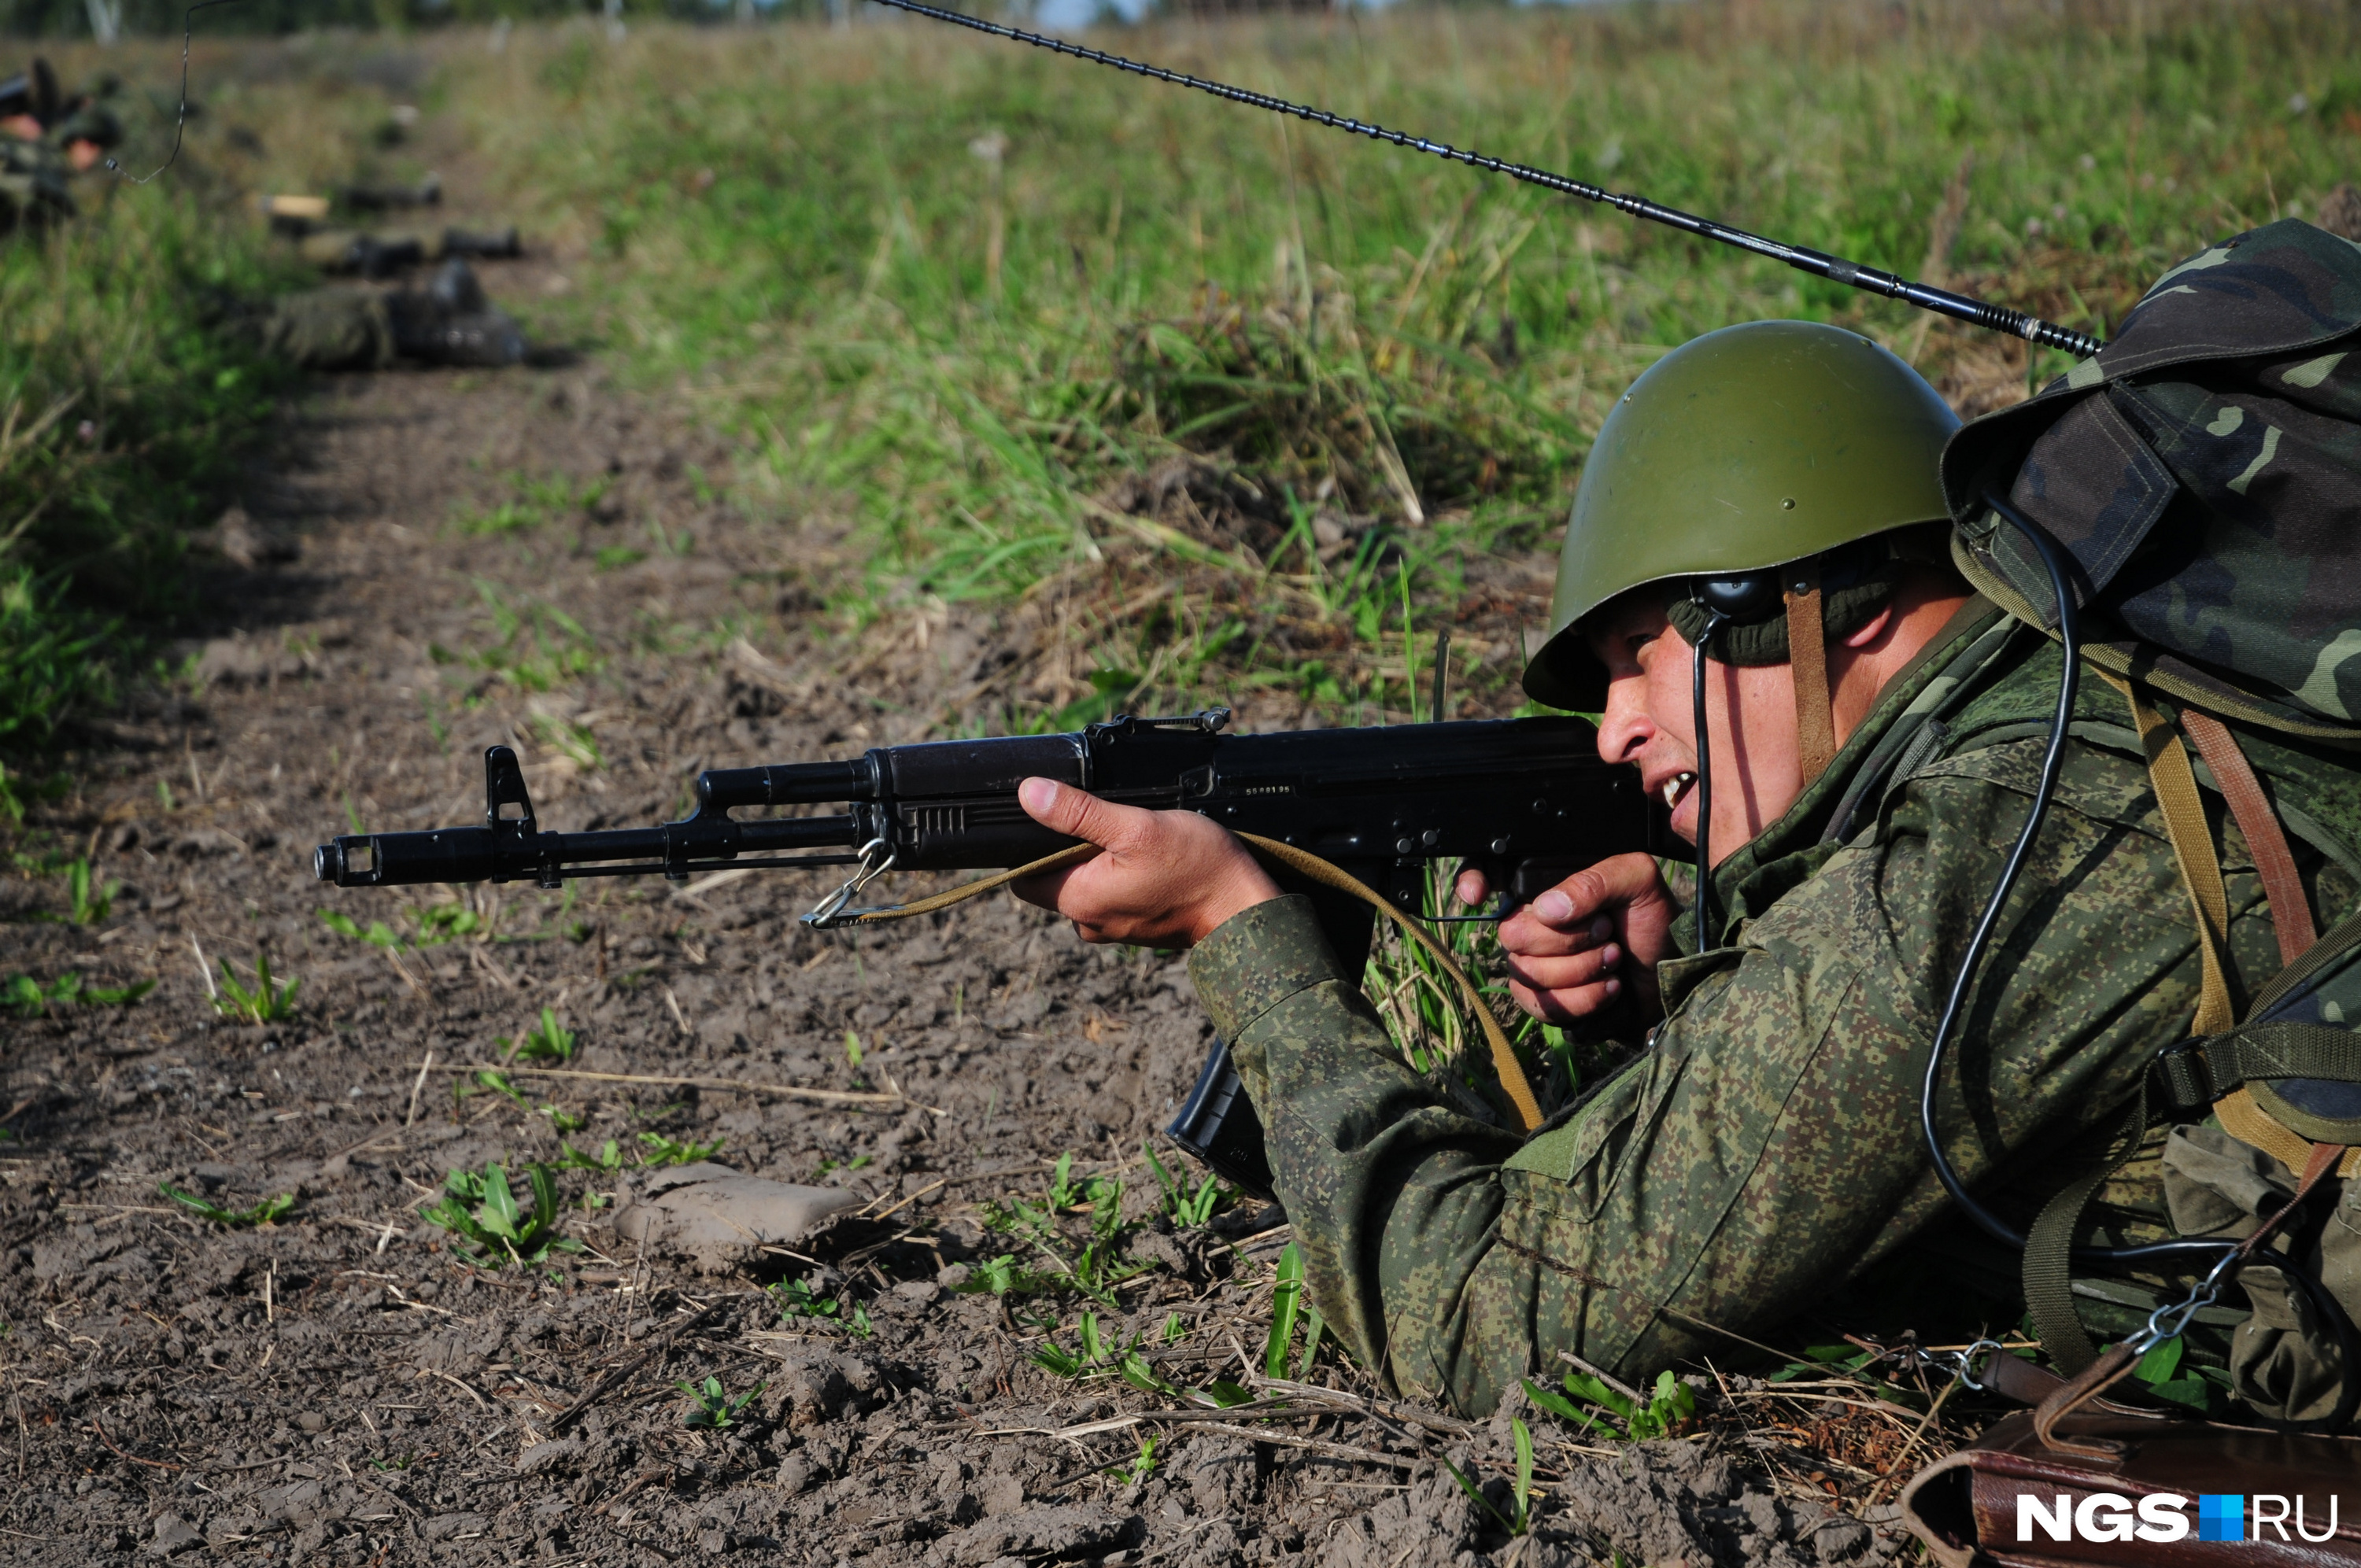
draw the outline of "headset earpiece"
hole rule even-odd
[[[1763,619],[1767,611],[1784,604],[1782,573],[1776,568],[1731,576],[1691,579],[1691,598],[1705,608],[1718,612],[1735,623],[1745,623]]]

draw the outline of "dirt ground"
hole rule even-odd
[[[741,518],[707,487],[730,461],[719,444],[580,366],[493,374],[410,373],[325,382],[301,406],[205,567],[194,679],[157,689],[91,730],[73,794],[36,822],[123,886],[103,920],[62,921],[58,875],[1,883],[0,972],[158,986],[129,1007],[72,1006],[1,1025],[0,1411],[0,1560],[652,1564],[733,1555],[794,1563],[1115,1564],[1862,1563],[1901,1551],[1866,1469],[1808,1460],[1709,1419],[1696,1441],[1585,1448],[1543,1417],[1535,1533],[1516,1541],[1443,1467],[1447,1457],[1509,1511],[1509,1413],[1479,1425],[1380,1401],[1329,1352],[1283,1412],[1193,1410],[1108,1376],[1058,1379],[1028,1359],[1048,1328],[1072,1348],[1078,1300],[960,1292],[976,1262],[1011,1248],[979,1223],[984,1200],[1042,1194],[1059,1155],[1126,1180],[1126,1256],[1154,1266],[1117,1290],[1108,1336],[1145,1335],[1161,1376],[1191,1387],[1258,1370],[1284,1216],[1245,1201],[1207,1228],[1174,1231],[1138,1151],[1190,1085],[1209,1037],[1179,959],[1084,947],[1048,917],[1001,898],[877,933],[814,935],[796,927],[822,878],[478,889],[437,918],[460,939],[388,953],[324,924],[323,908],[415,934],[429,899],[323,888],[309,854],[349,821],[404,829],[471,819],[487,743],[518,745],[546,822],[567,829],[666,819],[698,767],[829,756],[923,733],[1025,630],[980,613],[918,610],[833,642],[807,625],[838,556],[826,521]],[[622,1174],[563,1172],[564,1226],[583,1246],[541,1268],[477,1269],[421,1211],[453,1170],[557,1158],[561,1134],[543,1107],[586,1124],[565,1141],[723,1140],[716,1159],[746,1173],[849,1189],[862,1208],[812,1242],[718,1272],[623,1239],[585,1195],[614,1195]],[[572,1069],[659,1080],[519,1078],[522,1103],[467,1083],[547,1006],[580,1036]],[[262,954],[302,982],[290,1018],[258,1026],[217,1018],[202,967]],[[595,500],[515,532],[465,532],[519,470],[606,483]],[[232,1230],[175,1210],[160,1181],[238,1210],[281,1192],[298,1200],[279,1223]],[[729,1429],[690,1428],[680,1379],[756,1395]],[[665,1081],[666,1074],[822,1091],[843,1100]],[[774,1284],[798,1280],[829,1309],[786,1316]],[[1744,1382],[1699,1379],[1709,1414]],[[590,736],[595,766],[549,739]]]

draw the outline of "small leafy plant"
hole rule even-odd
[[[404,945],[404,938],[381,921],[374,921],[364,930],[349,916],[339,911],[321,907],[317,912],[323,922],[331,931],[351,939],[359,940],[390,951],[396,951]]]
[[[472,1250],[471,1262],[495,1268],[510,1262],[526,1265],[543,1262],[550,1251],[580,1251],[582,1244],[557,1233],[558,1201],[550,1168],[536,1163],[524,1168],[531,1207],[520,1207],[503,1166],[493,1162],[479,1174],[457,1169],[447,1173],[445,1198],[420,1210],[422,1217],[448,1231]]]
[[[407,935],[374,919],[365,929],[342,912],[325,908],[317,911],[324,926],[336,934],[396,953],[406,948],[415,949],[438,946],[463,939],[485,928],[486,923],[478,913],[457,903],[416,907],[405,906],[403,912],[418,928],[414,935]]]
[[[497,1043],[505,1052],[504,1060],[551,1060],[564,1062],[572,1061],[578,1036],[575,1032],[561,1027],[553,1008],[544,1006],[534,1027],[512,1042],[509,1036],[497,1036]]]
[[[699,1384],[682,1379],[675,1385],[689,1396],[694,1405],[683,1421],[686,1426],[725,1430],[739,1424],[741,1412],[768,1385],[760,1384],[742,1394],[734,1397],[727,1395],[718,1376],[708,1376]]]
[[[676,1140],[657,1133],[644,1132],[638,1135],[639,1140],[649,1150],[642,1158],[642,1163],[651,1168],[685,1165],[709,1158],[723,1147],[727,1137],[718,1137],[708,1142]]]
[[[1116,1306],[1114,1288],[1154,1266],[1150,1264],[1125,1262],[1120,1253],[1131,1228],[1121,1220],[1122,1182],[1107,1175],[1074,1179],[1071,1153],[1067,1153],[1055,1165],[1046,1202],[1038,1205],[1019,1198],[983,1204],[983,1218],[985,1228],[1012,1236],[1057,1265],[1059,1273],[1019,1269],[1013,1253],[986,1266],[995,1279],[994,1294],[1054,1286],[1075,1290],[1110,1308]],[[1079,1212],[1088,1215],[1086,1238],[1078,1245],[1064,1232],[1063,1216]]]
[[[611,1174],[622,1169],[623,1160],[617,1140],[607,1139],[597,1155],[586,1154],[567,1143],[561,1143],[562,1156],[556,1166],[561,1169],[582,1169]]]
[[[214,1005],[220,1014],[247,1024],[266,1025],[282,1021],[292,1015],[294,997],[302,982],[299,978],[280,981],[272,976],[267,952],[258,952],[255,961],[255,982],[250,989],[238,981],[228,959],[221,960],[222,981],[219,994],[214,998]]]
[[[114,899],[121,893],[123,884],[117,881],[100,884],[94,881],[91,865],[86,859],[77,859],[68,867],[67,875],[72,923],[91,927],[104,921],[111,913]]]
[[[159,1183],[159,1193],[199,1217],[231,1229],[248,1228],[259,1225],[275,1223],[293,1208],[297,1201],[295,1194],[288,1193],[266,1198],[249,1208],[240,1211],[226,1210],[168,1182]]]
[[[458,1103],[479,1091],[488,1091],[505,1096],[522,1109],[530,1109],[529,1103],[522,1092],[505,1074],[496,1070],[478,1069],[468,1077],[453,1080],[454,1115],[457,1114]]]
[[[1080,1353],[1068,1351],[1050,1339],[1029,1354],[1035,1365],[1055,1376],[1069,1380],[1106,1374],[1119,1376],[1141,1392],[1170,1396],[1180,1392],[1156,1372],[1138,1347],[1143,1335],[1136,1333],[1130,1341],[1119,1346],[1105,1338],[1097,1311],[1086,1310],[1080,1315],[1079,1332]]]
[[[1143,1151],[1163,1191],[1166,1212],[1177,1229],[1191,1229],[1203,1227],[1231,1195],[1210,1171],[1206,1173],[1192,1191],[1183,1177],[1176,1177],[1161,1161],[1152,1146],[1143,1141]]]
[[[1295,1373],[1299,1379],[1308,1374],[1316,1355],[1325,1327],[1317,1310],[1304,1307],[1303,1265],[1299,1246],[1290,1242],[1278,1258],[1273,1299],[1273,1320],[1267,1337],[1264,1354],[1265,1376],[1283,1379],[1287,1375],[1287,1355],[1300,1317],[1303,1325],[1303,1349]]]
[[[1138,1453],[1126,1467],[1109,1466],[1104,1473],[1127,1485],[1137,1485],[1152,1475],[1157,1467],[1157,1440],[1154,1435],[1142,1433],[1139,1438]]]
[[[1642,1405],[1595,1377],[1578,1372],[1567,1374],[1563,1382],[1565,1396],[1527,1380],[1526,1390],[1535,1405],[1587,1430],[1604,1424],[1611,1433],[1635,1442],[1664,1437],[1697,1413],[1694,1391],[1667,1369],[1660,1373],[1649,1399]],[[1589,1407],[1608,1412],[1613,1423],[1600,1421],[1582,1407]]]
[[[782,1321],[792,1321],[799,1318],[816,1320],[839,1320],[841,1316],[841,1304],[835,1299],[815,1292],[805,1279],[798,1277],[782,1281],[772,1288],[780,1304]]]
[[[1028,1295],[1055,1285],[1061,1277],[1020,1267],[1015,1254],[1004,1254],[972,1265],[967,1281],[954,1288],[961,1294],[987,1293],[1001,1297]]]
[[[2211,1387],[2195,1368],[2183,1368],[2184,1340],[2179,1336],[2161,1342],[2148,1350],[2133,1368],[2133,1376],[2147,1387],[2147,1392],[2158,1398],[2203,1414],[2211,1410]]]
[[[1530,1432],[1521,1420],[1511,1418],[1511,1430],[1517,1462],[1517,1473],[1510,1514],[1503,1515],[1468,1477],[1448,1460],[1444,1463],[1464,1492],[1512,1537],[1525,1536],[1532,1526],[1529,1502],[1534,1492],[1532,1484],[1534,1464],[1534,1451]]]
[[[126,987],[85,987],[78,971],[67,971],[47,986],[24,974],[13,978],[0,992],[0,1003],[26,1018],[42,1017],[58,1005],[124,1006],[132,1003],[154,989],[157,983],[154,980],[139,981]]]

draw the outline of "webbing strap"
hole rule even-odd
[[[2100,673],[2127,697],[2141,740],[2151,783],[2196,916],[2201,959],[2201,993],[2193,1029],[2200,1035],[2221,1035],[2235,1023],[2224,967],[2229,921],[2227,894],[2194,774],[2178,734],[2136,687]],[[2073,1237],[2091,1197],[2135,1151],[2147,1126],[2147,1106],[2145,1088],[2114,1141],[2115,1148],[2093,1169],[2069,1184],[2045,1205],[2027,1234],[2021,1275],[2029,1314],[2043,1346],[2069,1376],[2079,1376],[2098,1361],[2098,1353],[2073,1309],[2070,1280]]]
[[[1504,1031],[1478,989],[1443,945],[1380,894],[1326,860],[1296,847],[1257,835],[1241,832],[1236,836],[1260,854],[1321,884],[1350,894],[1381,912],[1438,962],[1457,986],[1484,1033],[1497,1075],[1528,1135],[1540,1126],[1543,1120],[1537,1099]],[[935,912],[1020,880],[1077,865],[1101,852],[1098,846],[1082,842],[1022,866],[906,904],[849,912],[836,917],[837,925],[869,925]]]
[[[2183,708],[2180,724],[2204,758],[2253,855],[2271,914],[2283,965],[2293,963],[2318,940],[2312,912],[2285,832],[2259,781],[2232,732],[2216,718],[2195,708]]]
[[[2164,1054],[2158,1061],[2154,1080],[2169,1097],[2172,1111],[2191,1111],[2209,1104],[2256,1079],[2306,1078],[2361,1083],[2361,1035],[2348,1029],[2317,1025],[2273,1024],[2249,1027]]]
[[[2034,1412],[2034,1428],[2041,1442],[2052,1451],[2102,1460],[2120,1459],[2126,1452],[2127,1443],[2112,1437],[2076,1439],[2059,1434],[2059,1423],[2101,1397],[2132,1372],[2143,1355],[2134,1341],[2125,1340],[2083,1367],[2042,1400]],[[2333,1143],[2308,1145],[2301,1171],[2296,1192],[2285,1204],[2266,1218],[2235,1247],[2235,1255],[2242,1261],[2251,1256],[2291,1214],[2301,1212],[2320,1182],[2339,1164],[2339,1156],[2347,1152]]]
[[[2093,1168],[2054,1196],[2043,1208],[2027,1232],[2022,1264],[2023,1288],[2036,1335],[2059,1366],[2069,1377],[2080,1373],[2094,1362],[2099,1353],[2081,1325],[2072,1304],[2070,1280],[2073,1236],[2091,1197],[2136,1153],[2149,1119],[2145,1092],[2135,1098],[2127,1116]]]
[[[1837,750],[1827,658],[1824,609],[1817,558],[1795,565],[1787,572],[1784,599],[1802,783],[1807,788],[1831,763]]]
[[[2227,1032],[2235,1023],[2225,970],[2229,921],[2226,889],[2194,773],[2178,733],[2137,687],[2109,679],[2125,694],[2145,751],[2150,780],[2197,918],[2201,960],[2201,994],[2192,1030],[2199,1036]]]

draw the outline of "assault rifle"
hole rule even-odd
[[[1579,869],[1613,854],[1664,847],[1662,814],[1644,795],[1636,769],[1600,762],[1589,722],[1565,716],[1255,734],[1226,734],[1227,708],[1169,718],[1119,717],[1076,732],[874,747],[857,759],[705,771],[695,783],[697,810],[685,819],[648,828],[568,833],[541,828],[515,751],[497,745],[486,751],[487,813],[483,826],[342,836],[315,850],[315,875],[345,888],[522,880],[554,889],[569,877],[661,874],[676,882],[713,871],[853,866],[856,872],[804,920],[825,929],[873,912],[846,906],[884,871],[951,871],[1022,866],[1075,843],[1027,817],[1016,795],[1023,778],[1047,776],[1126,806],[1196,811],[1229,827],[1318,854],[1416,916],[1429,861],[1461,861],[1483,870],[1506,912]],[[1259,1125],[1218,1042],[1170,1135],[1226,1178],[1268,1193]],[[1356,973],[1367,952],[1374,912],[1362,901],[1279,871],[1280,885],[1309,894],[1335,952]]]

